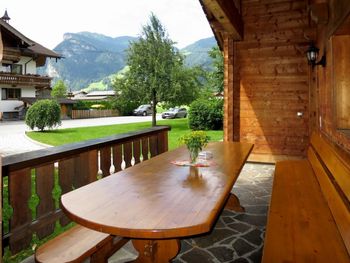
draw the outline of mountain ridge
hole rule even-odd
[[[68,32],[64,34],[63,39],[53,50],[61,54],[64,58],[56,62],[49,60],[47,64],[41,72],[53,77],[53,83],[61,78],[66,84],[69,90],[73,91],[87,88],[92,90],[101,89],[111,89],[113,76],[126,67],[126,51],[131,41],[137,40],[139,38],[128,36],[110,37],[102,34],[83,31],[84,32],[72,33]],[[185,65],[190,66],[201,65],[204,69],[210,70],[211,59],[207,53],[216,43],[214,37],[199,40],[179,50],[186,55],[185,60]]]

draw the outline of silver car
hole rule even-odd
[[[170,108],[169,110],[162,113],[162,117],[163,119],[170,118],[186,118],[187,116],[187,112],[186,108]]]
[[[136,109],[133,111],[134,115],[139,116],[146,116],[152,114],[152,109],[151,105],[147,104],[143,105],[141,105]]]

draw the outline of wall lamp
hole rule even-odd
[[[309,66],[311,63],[312,67],[313,67],[317,65],[322,65],[324,68],[326,65],[326,60],[325,53],[322,57],[319,62],[316,62],[319,54],[319,50],[317,47],[316,48],[312,42],[311,44],[306,52],[306,55],[308,60]]]

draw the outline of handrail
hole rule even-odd
[[[60,195],[85,185],[98,179],[119,171],[160,154],[168,150],[168,136],[169,126],[158,126],[142,130],[96,139],[38,150],[30,152],[2,157],[1,175],[4,187],[2,191],[4,207],[11,207],[13,211],[12,215],[3,214],[4,230],[2,234],[2,247],[9,246],[11,252],[16,253],[29,247],[34,234],[41,239],[54,233],[55,225],[58,221],[63,227],[70,222],[64,215],[53,199],[55,188],[59,187],[61,190]],[[29,200],[34,194],[40,202],[34,207],[29,205]],[[32,215],[33,208],[37,213]],[[9,193],[5,199],[5,191]]]
[[[83,152],[103,147],[117,142],[122,143],[129,141],[141,136],[145,137],[153,135],[158,133],[161,131],[169,131],[171,127],[167,126],[158,126],[154,127],[122,134],[114,135],[108,137],[96,139],[53,147],[50,147],[34,151],[17,154],[3,157],[2,163],[3,174],[3,178],[9,172],[19,170],[29,166],[34,166],[43,164],[51,161],[55,159],[67,158],[71,156],[76,155]]]
[[[5,84],[17,84],[15,85],[24,84],[28,84],[40,86],[50,85],[51,80],[52,78],[46,76],[34,75],[26,75],[16,74],[12,73],[0,72],[0,83]]]

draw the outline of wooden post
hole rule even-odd
[[[234,141],[234,98],[233,94],[234,88],[234,42],[232,37],[228,35],[225,35],[224,40],[224,121],[223,125],[224,131],[224,141]]]

